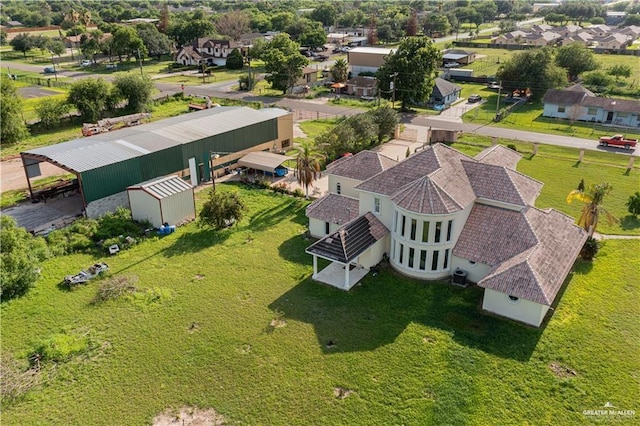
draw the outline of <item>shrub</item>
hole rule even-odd
[[[508,144],[507,147],[508,148],[516,152],[517,152],[517,149],[515,145],[513,144]]]
[[[244,203],[237,193],[233,192],[211,192],[210,197],[204,204],[199,214],[198,226],[202,227],[211,226],[218,230],[238,222],[242,219],[243,213],[246,208]]]
[[[600,248],[600,245],[599,241],[592,237],[589,237],[583,246],[581,250],[580,255],[584,260],[589,261],[593,260]]]
[[[65,116],[70,112],[71,106],[64,99],[44,98],[37,104],[35,108],[41,124],[46,127],[57,127],[64,116]]]
[[[125,236],[140,237],[144,235],[144,229],[151,226],[146,222],[136,222],[132,220],[131,211],[120,206],[115,213],[108,213],[98,219],[96,231],[94,235],[94,241],[100,241],[115,237],[122,235]]]
[[[226,67],[231,70],[238,70],[243,68],[244,63],[244,59],[242,55],[238,49],[234,48],[231,53],[227,56],[226,63]]]
[[[626,204],[627,207],[629,212],[630,213],[635,216],[640,215],[640,191],[639,191],[630,196]]]
[[[305,196],[304,190],[303,192],[302,189],[298,188],[296,188],[293,192],[293,194],[295,197],[304,198]]]

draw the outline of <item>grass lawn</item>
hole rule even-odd
[[[92,351],[57,364],[45,363],[40,374],[42,383],[15,403],[3,406],[3,424],[149,424],[155,415],[169,407],[194,406],[216,409],[231,423],[304,425],[313,424],[584,424],[583,410],[599,410],[607,400],[620,409],[635,409],[637,404],[640,324],[637,320],[640,284],[631,265],[640,263],[637,241],[608,241],[593,264],[579,261],[551,321],[540,330],[480,313],[481,290],[412,280],[385,269],[348,293],[311,282],[311,258],[303,250],[312,242],[304,238],[306,201],[236,186],[250,208],[238,227],[218,234],[189,225],[162,239],[154,238],[108,259],[111,276],[137,276],[140,296],[92,305],[98,283],[92,282],[69,293],[56,287],[62,277],[99,260],[86,255],[73,255],[47,261],[36,287],[25,297],[2,305],[2,353],[23,362],[36,343],[57,334],[82,336],[92,342]],[[232,189],[221,183],[219,191]],[[340,388],[345,398],[335,397]]]
[[[536,202],[536,206],[540,208],[553,207],[575,218],[579,217],[582,206],[578,201],[568,205],[565,200],[569,192],[576,189],[581,179],[585,180],[586,185],[607,182],[613,186],[613,191],[604,201],[604,207],[619,219],[618,223],[609,224],[603,217],[598,226],[598,231],[607,234],[640,235],[640,219],[629,214],[625,205],[629,197],[640,188],[640,166],[636,165],[627,174],[628,157],[608,153],[586,151],[583,162],[577,163],[579,150],[540,144],[537,156],[532,156],[533,148],[532,144],[506,140],[498,140],[504,145],[513,143],[523,155],[523,159],[518,163],[517,170],[544,183],[541,193]],[[491,144],[490,138],[473,135],[465,135],[460,139],[461,143],[453,143],[453,147],[472,156]]]

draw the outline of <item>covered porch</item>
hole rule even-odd
[[[370,269],[356,263],[345,264],[340,262],[334,261],[325,268],[320,271],[318,269],[317,255],[313,255],[313,262],[314,270],[312,278],[317,281],[326,284],[345,290],[349,290],[365,277]]]
[[[313,255],[313,279],[320,282],[348,291],[367,275],[369,268],[377,264],[382,259],[389,230],[371,213],[367,213],[352,220],[334,232],[319,240],[306,249],[306,253]],[[318,257],[332,262],[320,272],[318,269]]]

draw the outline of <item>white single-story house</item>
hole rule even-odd
[[[434,144],[398,163],[372,152],[364,151],[338,160],[327,168],[330,194],[312,203],[307,209],[313,236],[327,234],[305,250],[313,256],[313,279],[346,290],[352,288],[370,269],[384,258],[401,274],[423,280],[440,280],[461,274],[484,289],[483,310],[535,326],[540,326],[587,238],[587,233],[569,217],[552,209],[542,210],[533,206],[542,186],[539,182],[514,170],[521,155],[498,144],[486,149],[472,158],[442,144]],[[319,271],[317,257],[332,261],[327,268]],[[362,169],[379,161],[378,171]],[[331,212],[342,215],[333,224]],[[356,199],[358,204],[358,215],[352,214]],[[329,222],[323,231],[319,221]],[[337,194],[338,182],[341,194]]]
[[[346,82],[347,93],[354,96],[363,97],[373,97],[377,96],[377,78],[370,76],[357,76],[350,79]]]
[[[579,83],[566,89],[548,89],[543,98],[543,116],[546,117],[611,124],[635,128],[640,127],[640,101],[624,99],[598,97]]]
[[[174,175],[155,179],[128,187],[127,192],[133,219],[139,221],[148,220],[156,229],[164,224],[175,225],[185,221],[195,219],[196,213],[194,191],[193,186],[179,177]]]
[[[433,105],[442,105],[449,106],[457,100],[459,99],[462,89],[461,87],[442,78],[439,77],[435,79],[435,83],[429,100],[429,103]]]

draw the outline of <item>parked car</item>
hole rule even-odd
[[[468,101],[469,103],[473,103],[480,102],[482,99],[481,95],[473,94],[468,97]]]
[[[53,66],[49,66],[44,68],[44,73],[48,74],[52,73],[56,73],[56,71],[54,67]]]
[[[82,60],[80,64],[80,66],[85,67],[91,66],[91,64],[92,64],[90,60]]]
[[[461,65],[457,62],[448,62],[444,64],[445,69],[446,68],[453,68],[458,67]]]
[[[329,59],[330,58],[326,55],[319,55],[319,54],[314,57],[314,61],[318,61],[319,62],[324,61]]]
[[[106,65],[106,69],[117,69],[117,63],[107,63]]]

